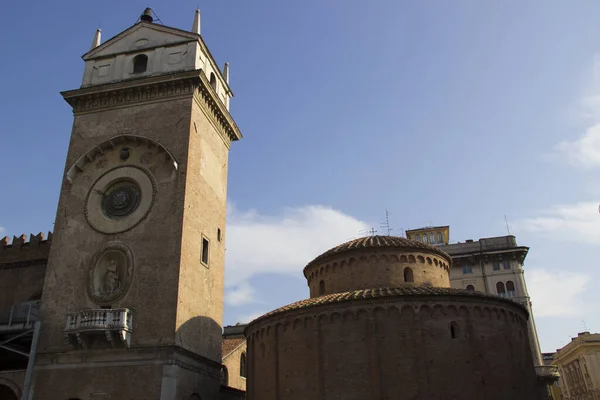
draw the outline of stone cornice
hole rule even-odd
[[[79,89],[61,92],[64,99],[72,106],[74,114],[78,115],[118,108],[127,107],[139,104],[193,97],[227,143],[238,140],[242,137],[240,130],[223,103],[218,98],[205,75],[201,70],[187,71],[122,81],[100,85],[84,87]]]
[[[528,253],[529,248],[522,246],[513,248],[501,250],[462,253],[450,255],[457,266],[458,265],[465,260],[467,260],[472,263],[479,262],[482,258],[484,262],[508,260],[518,260],[522,265]]]

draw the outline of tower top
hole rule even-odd
[[[141,13],[140,20],[143,22],[151,23],[153,22],[152,11],[150,7],[146,8],[142,14]]]
[[[194,19],[192,28],[192,32],[195,33],[199,34],[201,33],[200,28],[200,10],[198,9],[196,9]]]

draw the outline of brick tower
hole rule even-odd
[[[81,88],[61,93],[73,109],[74,120],[62,184],[42,300],[41,329],[34,370],[32,391],[34,399],[219,399],[220,382],[226,204],[228,154],[231,142],[241,139],[241,133],[229,113],[229,100],[233,96],[228,84],[228,64],[221,72],[200,35],[200,16],[197,10],[191,32],[154,23],[151,9],[146,9],[137,23],[102,44],[97,31],[90,51],[83,56],[85,67]]]

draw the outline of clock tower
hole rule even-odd
[[[84,55],[85,66],[81,88],[61,93],[75,113],[42,298],[40,337],[36,355],[32,391],[33,399],[219,399],[220,384],[228,153],[231,144],[242,136],[228,110],[232,94],[228,81],[228,64],[221,72],[200,34],[200,16],[197,10],[191,32],[155,23],[151,9],[146,9],[136,24],[101,44],[99,29],[94,38],[91,50]]]

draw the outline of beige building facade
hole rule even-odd
[[[530,316],[528,320],[528,332],[532,355],[539,379],[547,382],[548,389],[558,378],[558,373],[555,367],[549,366],[544,364],[538,338],[532,307],[532,302],[527,289],[523,265],[529,250],[528,246],[518,246],[515,236],[507,235],[453,243],[434,243],[433,245],[446,252],[452,257],[453,265],[450,271],[450,281],[451,287],[472,291],[488,293],[511,299],[525,306]],[[428,227],[406,231],[407,236],[433,237],[440,232],[442,237],[450,238],[449,225],[440,227]]]
[[[582,332],[569,343],[562,348],[557,350],[553,355],[552,364],[558,367],[560,372],[561,377],[559,383],[560,391],[555,391],[561,395],[560,400],[600,400],[600,333],[592,334],[588,332]]]

